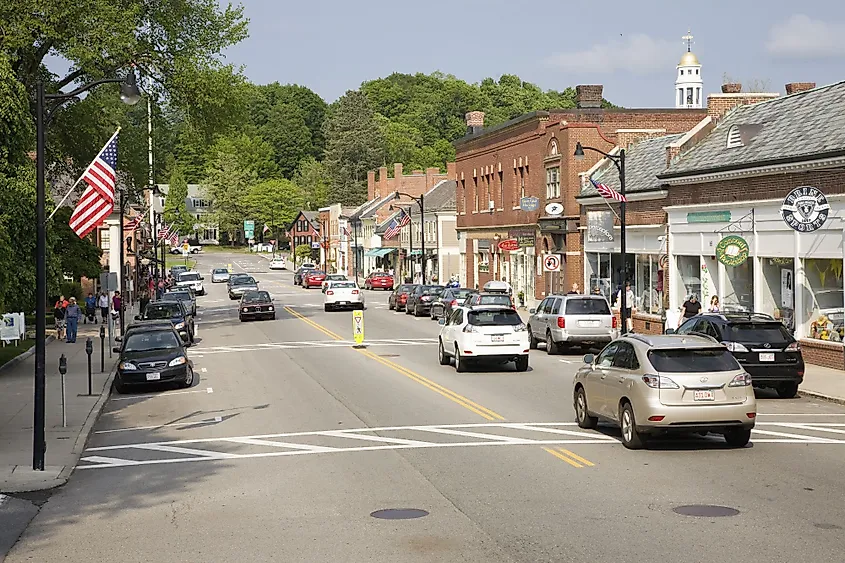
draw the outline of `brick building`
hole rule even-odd
[[[627,262],[623,267],[619,251],[618,222],[587,176],[619,190],[618,172],[606,159],[583,174],[583,189],[578,199],[582,206],[582,224],[586,224],[584,283],[590,287],[618,286],[622,266],[635,289],[635,331],[657,333],[666,325],[677,325],[680,308],[689,294],[697,294],[706,307],[714,295],[720,298],[721,310],[762,312],[780,319],[800,340],[806,362],[843,369],[843,255],[845,236],[845,81],[818,88],[806,83],[786,85],[787,95],[722,93],[708,96],[708,116],[685,134],[642,141],[629,147],[627,158]],[[790,192],[799,187],[813,188],[825,196],[827,210],[819,196],[798,208],[782,209]],[[728,237],[738,237],[747,244],[747,260],[726,260],[718,244]]]
[[[577,142],[608,152],[619,143],[626,145],[638,139],[688,131],[706,116],[706,109],[606,109],[601,107],[603,87],[599,85],[577,86],[577,108],[534,112],[494,127],[484,128],[482,112],[467,113],[468,135],[456,141],[457,220],[461,249],[461,283],[468,287],[480,286],[494,278],[507,278],[517,292],[523,292],[528,306],[551,291],[558,291],[583,278],[580,206],[575,198],[580,192],[579,174],[597,162],[601,155],[590,153],[584,161],[576,161],[572,156]],[[557,253],[562,257],[561,273],[543,275],[540,257],[545,253]],[[498,252],[498,243],[504,239],[518,239],[520,250],[512,252]],[[562,214],[550,216],[544,211],[548,203],[558,203],[562,208]],[[531,211],[521,209],[523,198],[537,198]]]
[[[291,249],[295,256],[296,247],[303,245],[313,246],[317,242],[317,247],[312,252],[312,256],[315,260],[319,255],[319,252],[321,240],[320,235],[320,229],[319,212],[302,210],[297,215],[289,226],[287,234],[290,240]]]

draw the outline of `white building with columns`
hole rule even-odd
[[[703,107],[703,78],[701,72],[701,65],[696,55],[691,52],[691,46],[693,37],[689,31],[683,38],[687,45],[687,49],[676,68],[675,95],[675,107],[679,109],[699,109]]]

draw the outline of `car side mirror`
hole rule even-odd
[[[199,278],[200,281],[203,281],[204,279],[203,275],[202,277],[201,275]]]
[[[121,352],[121,348],[119,347],[113,347],[112,351],[119,354]]]
[[[139,320],[143,320],[142,319],[141,315],[135,315],[134,318],[134,320],[141,321]]]
[[[446,319],[441,317],[438,321],[439,325],[445,325],[446,323]]]
[[[122,336],[115,336],[114,339],[117,342],[122,342]]]
[[[583,360],[585,364],[591,365],[593,364],[595,360],[595,356],[592,354],[588,354],[584,355]]]
[[[671,328],[667,329],[666,328],[665,334],[676,334],[676,330]]]
[[[536,308],[533,308],[529,309],[529,314],[535,314],[536,312]]]

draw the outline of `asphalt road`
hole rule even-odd
[[[842,562],[845,548],[845,508],[842,485],[845,468],[845,407],[805,399],[783,400],[761,393],[759,422],[749,447],[732,451],[717,437],[665,441],[646,451],[628,452],[618,442],[618,431],[603,427],[594,432],[577,429],[571,404],[571,377],[580,364],[580,356],[547,356],[542,349],[532,352],[529,372],[476,370],[460,375],[436,362],[437,323],[387,311],[387,292],[367,292],[366,349],[352,349],[352,314],[323,312],[321,292],[293,287],[291,272],[269,272],[264,257],[210,253],[199,257],[200,271],[227,264],[252,273],[275,298],[279,317],[274,321],[239,323],[235,302],[227,299],[224,285],[205,282],[210,294],[200,298],[199,343],[188,352],[200,377],[190,390],[158,390],[111,397],[70,483],[50,497],[6,559],[10,562],[39,561],[131,562],[288,561],[412,562],[421,561],[725,562]],[[673,510],[685,505],[711,505],[735,509],[733,516],[686,517]],[[428,514],[412,519],[378,519],[370,514],[382,509],[418,509]]]

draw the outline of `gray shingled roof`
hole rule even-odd
[[[661,176],[666,178],[706,172],[753,167],[779,161],[812,160],[827,153],[845,152],[845,80],[827,86],[750,105],[742,106],[729,113],[709,135],[669,167]],[[753,132],[754,126],[763,127],[740,147],[726,148],[727,136],[733,125],[738,125],[743,136]]]
[[[682,133],[642,140],[630,146],[626,151],[626,193],[641,192],[658,189],[661,183],[656,176],[666,169],[666,146],[681,137]],[[606,185],[617,191],[621,190],[618,171],[615,165],[608,161],[603,167],[593,174],[593,179]],[[589,197],[600,195],[591,183],[582,189],[578,197]]]
[[[443,180],[436,185],[425,194],[425,212],[432,212],[452,210],[456,209],[456,192],[457,182],[453,180]]]
[[[317,220],[319,216],[319,212],[317,211],[302,211],[303,216],[311,222],[314,223],[314,222],[318,222]]]

